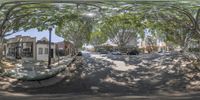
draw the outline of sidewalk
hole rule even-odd
[[[67,75],[65,71],[63,71],[61,72],[55,76],[54,76],[50,78],[38,81],[20,81],[16,79],[13,79],[15,81],[10,82],[9,80],[10,80],[13,78],[7,78],[9,79],[4,81],[6,82],[0,82],[0,89],[3,90],[10,90],[14,89],[27,88],[37,88],[53,85],[63,80],[66,76]],[[68,67],[75,58],[75,55],[74,57],[62,59],[59,64],[59,66],[56,66],[57,64],[52,65],[52,69],[50,70],[49,71],[49,72],[55,70],[55,69],[64,68],[66,71],[67,65]],[[32,71],[21,71],[25,73],[21,73],[19,74],[27,75],[27,77],[37,77],[32,74],[34,72]],[[35,75],[37,75],[36,73],[40,72],[42,76],[44,72],[39,70],[35,72],[34,71]],[[46,71],[45,69],[44,71]]]

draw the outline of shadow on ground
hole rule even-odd
[[[34,89],[25,89],[27,90],[16,88],[10,91],[15,93],[19,92],[31,94],[58,94],[66,93],[101,94],[106,94],[106,93],[118,95],[167,95],[169,94],[174,95],[178,95],[182,93],[190,93],[192,88],[198,92],[200,87],[199,82],[200,78],[199,76],[199,72],[193,69],[194,65],[188,61],[181,55],[178,54],[173,56],[171,55],[166,55],[163,59],[161,56],[153,59],[144,59],[148,61],[142,61],[136,64],[137,68],[133,70],[123,71],[114,70],[111,66],[115,66],[113,63],[106,60],[88,57],[83,59],[82,57],[78,57],[75,63],[69,69],[67,73],[68,77],[61,82],[52,86]]]

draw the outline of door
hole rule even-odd
[[[54,51],[55,50],[51,49],[51,58],[54,58]]]

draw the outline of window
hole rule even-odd
[[[45,48],[45,54],[48,54],[48,48]]]
[[[32,53],[31,48],[23,48],[22,56],[23,55],[25,57],[32,57],[33,55],[33,51]]]
[[[38,54],[43,54],[43,48],[39,48],[38,50]]]

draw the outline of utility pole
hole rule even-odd
[[[52,33],[51,35],[52,29],[52,27],[49,27],[48,31],[49,29],[49,40],[48,47],[49,45],[48,52],[49,50],[48,57],[48,69],[51,69],[51,37]]]

